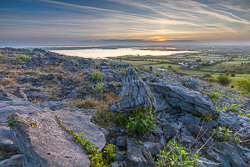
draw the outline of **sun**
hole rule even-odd
[[[168,39],[164,37],[154,36],[156,37],[150,37],[144,40],[157,41],[167,41]]]

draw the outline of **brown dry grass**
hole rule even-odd
[[[82,108],[87,109],[95,109],[98,111],[93,115],[92,120],[92,122],[106,129],[109,129],[117,116],[117,113],[112,112],[108,111],[108,107],[109,107],[111,103],[117,101],[117,96],[113,94],[115,93],[112,93],[108,94],[104,94],[106,95],[104,99],[100,101],[97,100],[89,96],[84,99],[79,99],[75,100],[73,99],[68,101],[67,104],[72,107]]]

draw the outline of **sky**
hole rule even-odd
[[[250,0],[0,0],[0,46],[23,45],[81,45],[85,43],[89,43],[101,41],[165,41],[188,41],[211,42],[250,42]]]

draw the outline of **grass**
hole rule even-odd
[[[200,75],[209,74],[209,72],[200,71],[190,70],[186,70],[180,69],[178,70],[182,73],[193,75],[197,76],[195,75]]]
[[[93,115],[92,120],[93,123],[97,125],[106,129],[108,129],[111,127],[111,123],[114,122],[114,121],[118,114],[108,111],[108,109],[111,103],[116,101],[117,100],[117,96],[113,93],[109,93],[111,94],[105,94],[105,96],[103,100],[99,101],[89,96],[84,99],[72,99],[68,101],[67,102],[68,105],[72,107],[82,108],[87,109],[94,109],[98,111]]]
[[[153,68],[157,68],[157,69],[163,66],[163,67],[167,68],[168,66],[169,65],[170,65],[176,69],[178,69],[182,66],[181,65],[167,64],[158,64],[156,65],[149,65],[153,67]]]
[[[230,88],[232,84],[236,89],[240,89],[239,88],[237,85],[237,81],[241,79],[246,79],[250,80],[250,74],[236,74],[235,77],[229,77],[231,80],[231,82],[229,86]],[[212,76],[216,77],[220,74],[219,73],[216,73],[212,74]]]

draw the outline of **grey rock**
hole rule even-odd
[[[72,92],[67,95],[67,98],[76,98],[77,97],[77,93],[76,90],[72,90]]]
[[[179,118],[179,122],[180,121],[184,123],[184,125],[195,124],[199,125],[200,121],[200,118],[197,117],[192,114],[186,114],[186,115]]]
[[[143,82],[141,78],[137,73],[134,67],[131,67],[127,69],[125,76],[123,80],[123,87],[121,92],[119,96],[119,100],[118,105],[119,103],[119,108],[122,110],[128,111],[132,111],[133,109],[141,106],[142,107],[152,108],[152,107],[156,108],[155,101],[154,97],[147,85]]]
[[[110,144],[116,145],[116,138],[114,137],[115,138],[111,138],[109,141]]]
[[[100,65],[103,66],[109,66],[109,63],[108,62],[104,62]]]
[[[190,132],[183,128],[182,129],[176,136],[177,141],[181,143],[184,147],[190,147],[192,144],[194,148],[195,144],[196,146],[195,139],[191,134]]]
[[[110,164],[111,166],[112,167],[123,167],[124,166],[122,162],[116,162],[118,161],[114,162]]]
[[[106,135],[106,137],[109,133],[106,129],[102,128],[100,128],[100,131]]]
[[[22,158],[23,160],[23,155],[21,154],[17,154],[19,155],[15,155],[8,159],[6,159],[2,161],[0,161],[0,167],[23,167],[23,163]]]
[[[19,76],[17,79],[17,81],[23,81],[24,80],[26,76]]]
[[[213,105],[212,103],[203,98],[201,94],[199,92],[193,91],[179,84],[175,83],[165,83],[167,82],[156,83],[146,82],[148,86],[152,87],[152,91],[160,95],[165,99],[166,99],[170,106],[174,106],[179,107],[182,111],[186,111],[191,113],[197,116],[203,116],[201,115],[211,114],[215,117],[219,116],[219,113]]]
[[[159,151],[164,149],[164,145],[161,144],[157,142],[143,142],[143,146],[147,149],[148,149],[152,156],[156,155],[160,152]]]
[[[174,127],[173,127],[170,125],[166,125],[163,129],[163,131],[166,141],[168,141],[172,138],[177,134],[177,132]]]
[[[215,145],[215,148],[212,148],[212,150],[207,150],[206,152],[212,160],[218,163],[221,163],[223,167],[225,166],[225,167],[229,166],[228,167],[232,166],[233,167],[248,167],[249,165],[245,163],[239,151],[235,145],[231,142],[222,142]]]
[[[55,118],[55,114],[58,114],[62,121],[65,126],[71,129],[76,129],[76,133],[80,134],[84,134],[84,139],[88,139],[91,143],[94,142],[97,147],[101,150],[104,146],[106,144],[104,135],[97,126],[90,122],[93,113],[84,113],[67,107],[60,110],[54,111],[44,112],[46,111],[38,112],[33,112],[28,115],[15,113],[12,115],[12,119],[14,122],[14,126],[10,128],[13,135],[13,141],[15,145],[19,147],[22,152],[24,152],[23,163],[26,166],[69,166],[73,164],[76,166],[89,166],[90,161],[88,155],[86,155],[82,149],[82,147],[75,143],[73,136],[60,127]],[[32,127],[26,123],[19,122],[15,122],[15,120],[19,120],[25,122],[34,122],[38,123],[38,128]]]
[[[4,90],[1,90],[0,88],[0,101],[23,101],[23,99],[16,96]]]
[[[238,115],[232,112],[227,112],[229,113],[222,112],[222,114],[221,112],[218,120],[218,123],[228,128],[232,125],[231,129],[232,128],[234,130],[240,130],[241,128],[240,124],[238,123],[240,122],[235,119],[239,116]]]
[[[25,78],[25,81],[28,82],[32,83],[39,82],[39,78],[38,78],[34,76],[29,76]]]
[[[220,167],[220,165],[219,164],[205,158],[201,157],[200,156],[196,162],[195,160],[195,164],[199,166],[200,167]]]
[[[145,150],[140,144],[135,144],[136,141],[137,140],[129,138],[127,142],[128,143],[127,150],[127,156],[125,160],[126,166],[133,167],[153,167],[154,165],[153,157],[146,151]]]
[[[38,87],[40,86],[31,86],[30,89],[32,91],[36,91],[41,92],[46,90],[44,89],[43,86]]]
[[[127,137],[125,136],[119,136],[116,140],[116,144],[118,147],[122,147],[127,145]]]
[[[26,101],[28,101],[26,94],[24,93],[22,88],[18,88],[14,90],[13,94],[18,97],[21,98],[22,98]]]
[[[19,149],[15,146],[14,146],[12,141],[11,138],[10,128],[5,126],[0,126],[0,160],[3,160],[8,159],[15,155],[20,154],[20,153]]]
[[[54,78],[53,74],[50,74],[46,76],[47,81],[48,80],[50,80],[54,79]]]
[[[114,157],[114,161],[124,161],[125,157],[124,159],[124,154],[120,151],[119,151],[115,153],[116,157],[115,159]]]
[[[34,101],[34,99],[38,100],[43,101],[43,102],[52,100],[52,93],[48,92],[44,92],[30,91],[26,91],[25,93],[27,97],[28,98],[33,99]]]

